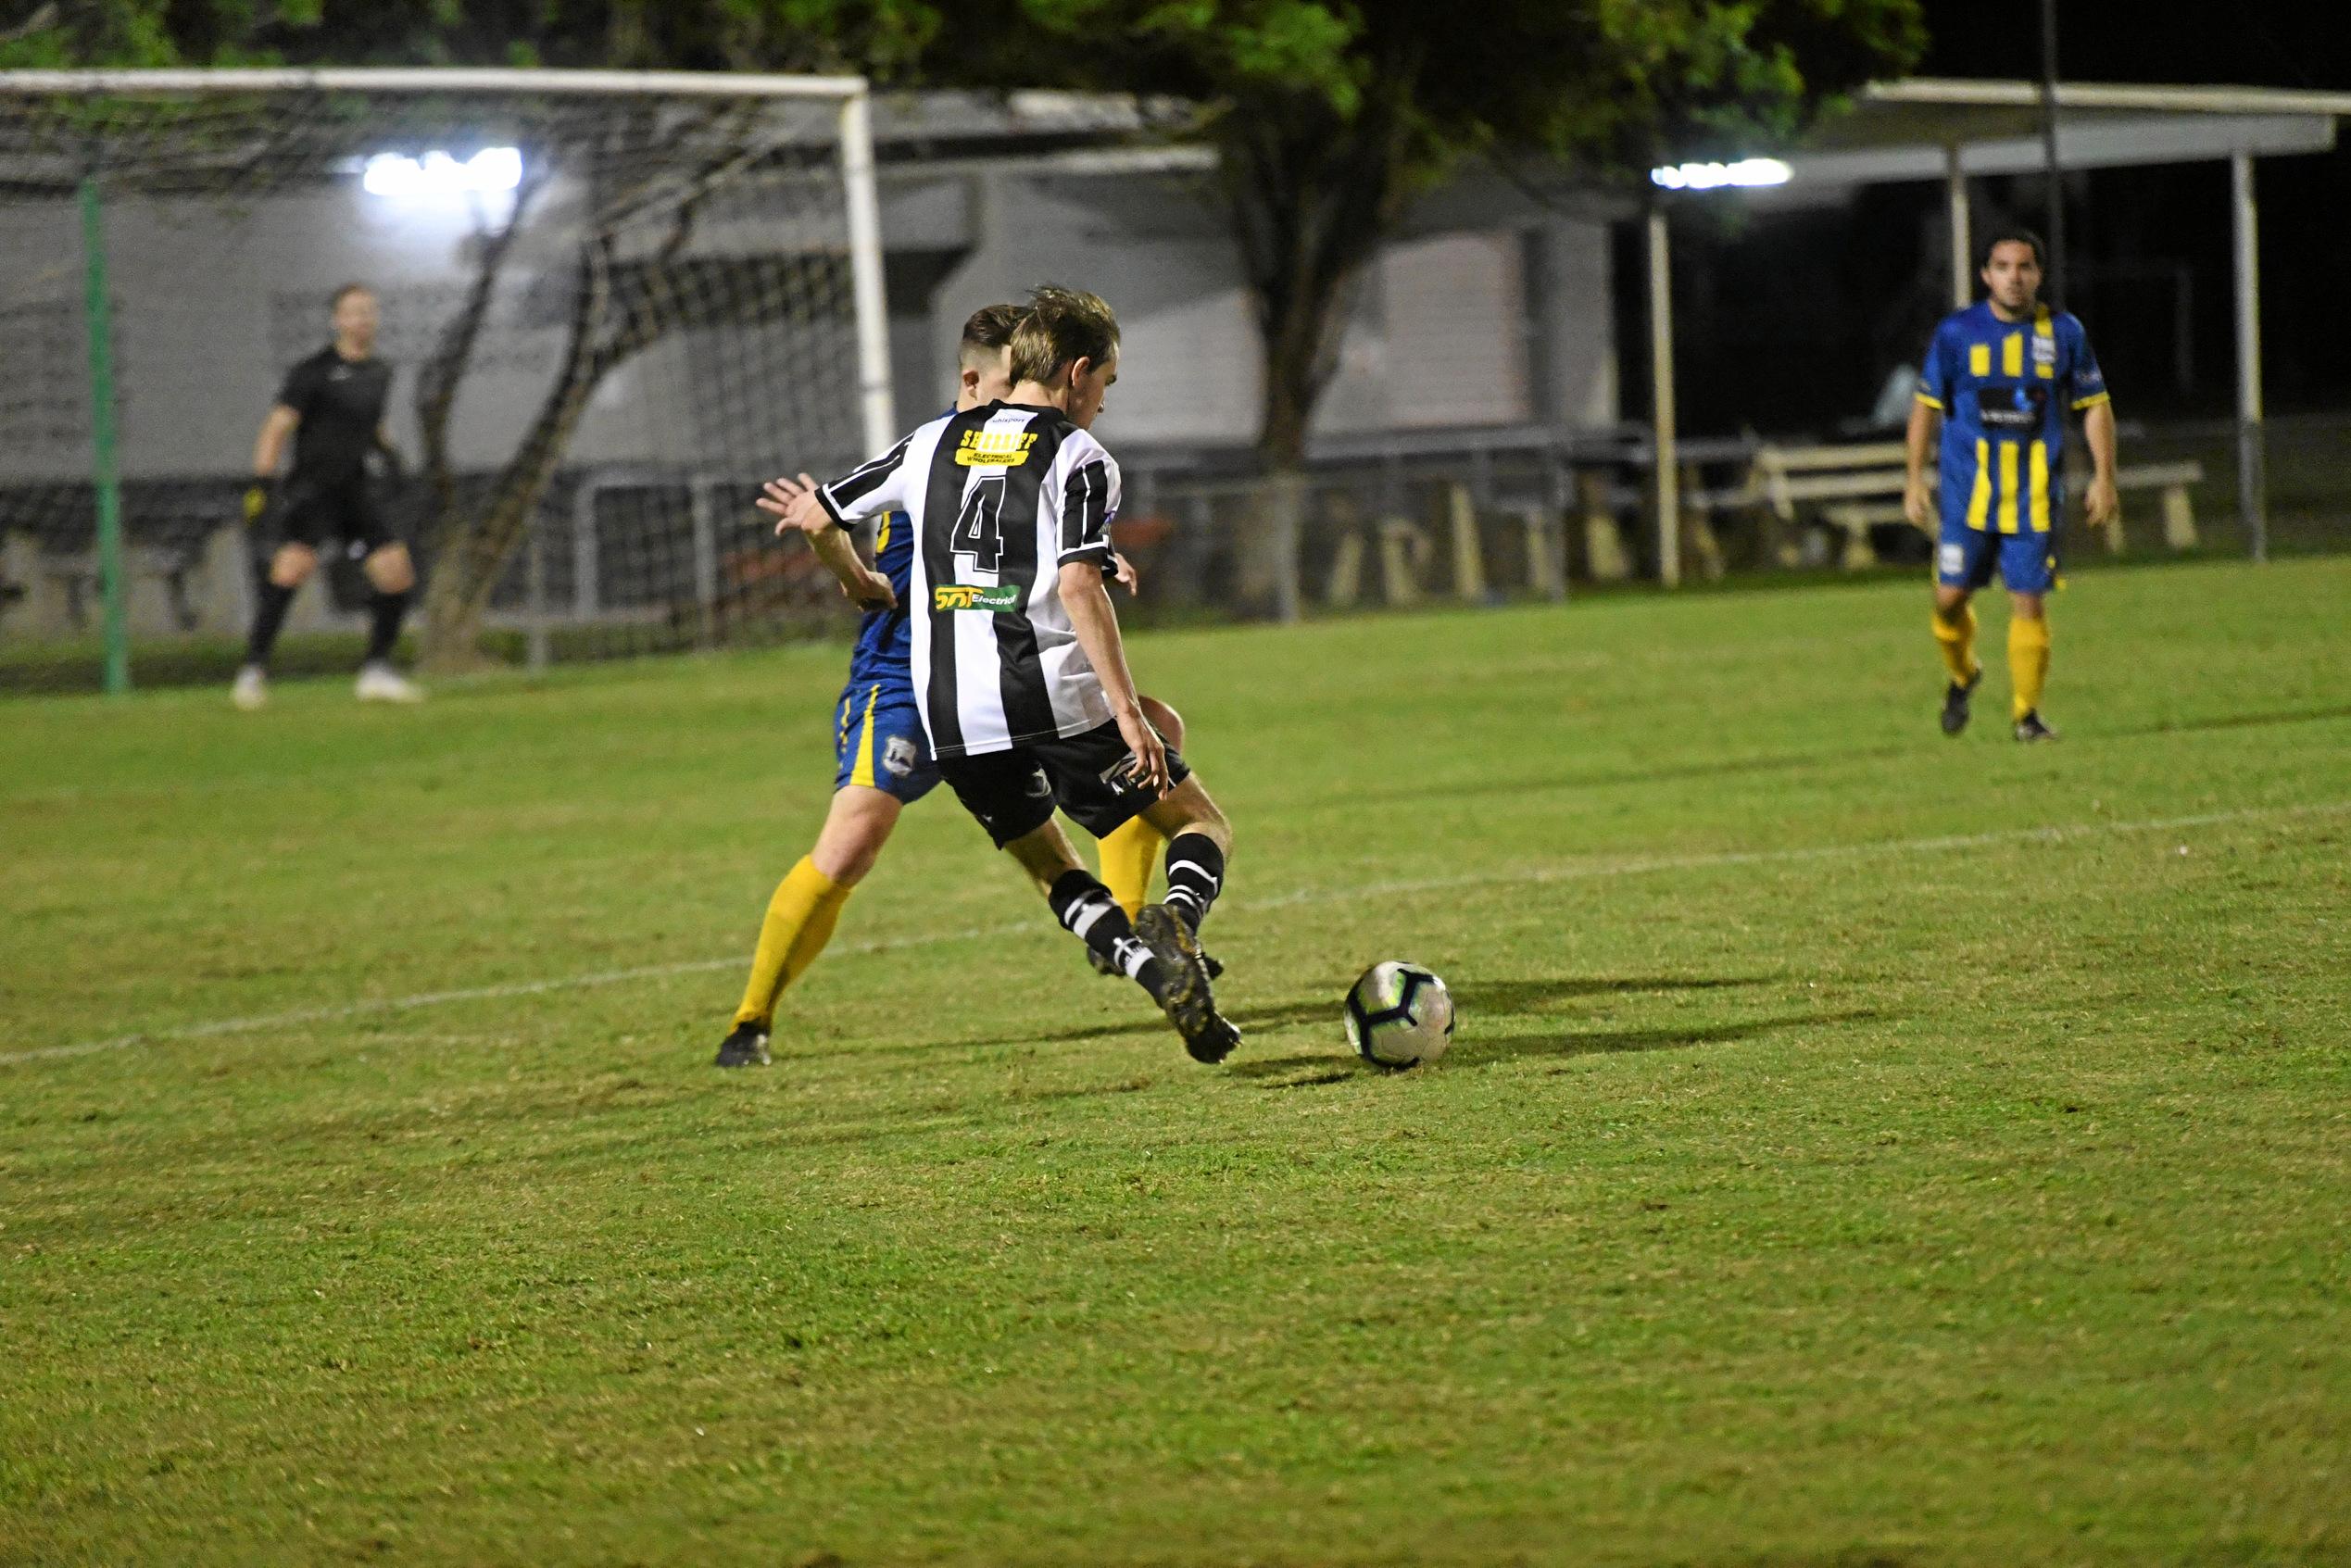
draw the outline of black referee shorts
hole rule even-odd
[[[1007,750],[937,760],[937,771],[999,848],[1046,824],[1057,808],[1099,839],[1118,828],[1150,806],[1155,797],[1123,776],[1133,755],[1113,721],[1076,736],[1031,743]],[[1171,786],[1186,781],[1190,771],[1178,752],[1169,749],[1167,759]]]
[[[287,480],[271,520],[278,544],[299,544],[317,551],[330,535],[346,542],[361,558],[399,541],[376,505],[364,473],[346,479],[313,479],[297,474]]]

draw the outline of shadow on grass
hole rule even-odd
[[[1711,759],[1646,767],[1578,771],[1536,776],[1470,781],[1449,780],[1430,785],[1397,785],[1352,790],[1344,797],[1343,804],[1393,803],[1480,796],[1537,794],[1716,779],[1724,776],[1799,772],[1818,767],[1908,756],[1918,748],[1912,744],[1870,746],[1842,746],[1832,749],[1723,760]],[[1338,797],[1306,797],[1286,803],[1294,807],[1341,803]]]
[[[1438,1071],[1474,1070],[1514,1060],[1653,1051],[1733,1043],[1797,1028],[1869,1022],[1884,1016],[1877,1009],[1791,1014],[1718,1025],[1570,1031],[1555,1034],[1465,1042],[1456,1046]],[[1228,1071],[1247,1079],[1279,1079],[1263,1086],[1280,1089],[1313,1086],[1382,1073],[1346,1056],[1333,1051],[1239,1061]],[[1282,1076],[1311,1069],[1320,1069],[1301,1076]]]
[[[2135,726],[2094,731],[2101,737],[2125,737],[2219,731],[2329,721],[2351,718],[2351,704],[2328,707],[2276,711],[2224,714],[2158,721]]]
[[[1745,987],[1774,984],[1777,976],[1717,977],[1562,977],[1474,982],[1452,988],[1458,1007],[1465,1014],[1480,1017],[1508,1017],[1537,1010],[1552,1004],[1597,996]],[[1345,985],[1335,982],[1325,994],[1233,1009],[1226,1015],[1245,1032],[1321,1024],[1339,1032]],[[1149,1011],[1133,1018],[1060,1030],[953,1042],[958,1048],[1076,1043],[1163,1034],[1169,1028],[1163,1017]]]

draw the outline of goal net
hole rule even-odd
[[[345,283],[365,283],[381,302],[377,353],[395,372],[384,425],[404,462],[372,481],[378,507],[426,574],[412,628],[441,657],[601,657],[772,639],[835,626],[844,608],[804,546],[778,546],[750,500],[783,463],[836,470],[893,437],[865,89],[860,80],[464,71],[0,73],[0,683],[86,677],[110,625],[156,667],[196,646],[233,649],[271,533],[244,521],[257,433],[289,368],[330,341],[329,297]],[[333,549],[295,608],[288,643],[298,663],[303,631],[355,635],[366,589],[348,550]],[[319,659],[343,657],[337,638],[313,636]]]

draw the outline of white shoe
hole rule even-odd
[[[237,709],[247,711],[258,710],[266,704],[268,697],[267,675],[258,665],[247,665],[240,669],[233,686],[233,702]]]
[[[400,674],[388,664],[377,662],[364,665],[358,674],[355,689],[358,700],[411,704],[422,701],[425,696],[421,689]]]

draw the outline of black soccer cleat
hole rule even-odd
[[[731,1068],[770,1064],[769,1032],[754,1023],[742,1023],[736,1025],[722,1044],[714,1060],[714,1066]]]
[[[1215,1010],[1209,972],[1191,929],[1163,904],[1146,905],[1135,921],[1135,933],[1160,963],[1165,977],[1157,1000],[1182,1037],[1188,1054],[1198,1061],[1213,1064],[1224,1060],[1240,1042],[1239,1031]]]
[[[1963,732],[1970,720],[1970,695],[1982,680],[1983,670],[1980,666],[1968,682],[1948,684],[1941,716],[1941,727],[1944,734],[1955,737]]]
[[[2014,738],[2020,743],[2033,743],[2055,740],[2057,734],[2042,719],[2036,709],[2029,711],[2016,721],[2013,729]]]

